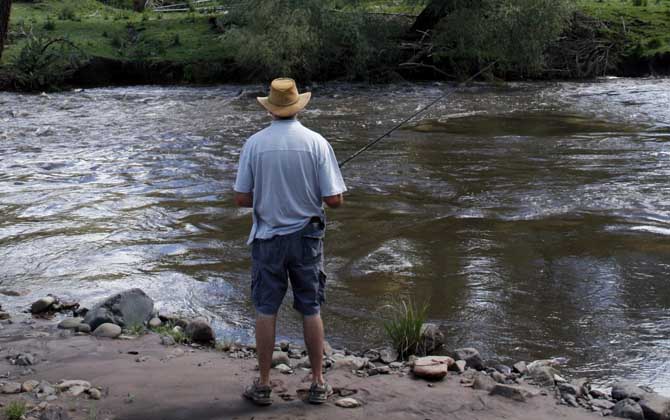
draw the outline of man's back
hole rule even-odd
[[[302,229],[312,217],[323,215],[321,198],[340,194],[346,190],[338,169],[337,161],[331,146],[322,136],[306,128],[295,119],[274,120],[271,125],[248,139],[242,152],[235,190],[239,192],[253,192],[254,223],[249,242],[255,238],[268,239],[276,235],[286,235]]]

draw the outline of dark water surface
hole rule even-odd
[[[345,207],[331,212],[327,242],[328,304],[324,311],[330,342],[358,350],[383,343],[382,321],[386,304],[400,295],[430,302],[430,319],[446,327],[451,345],[472,345],[488,357],[508,361],[567,356],[570,372],[605,381],[622,376],[670,392],[670,80],[615,80],[588,83],[514,84],[463,88],[411,128],[401,130],[344,169],[350,190]],[[45,96],[0,93],[0,287],[29,291],[22,297],[1,296],[3,306],[17,311],[47,293],[78,299],[88,305],[113,292],[132,287],[144,288],[164,311],[180,311],[212,317],[220,336],[249,340],[253,314],[249,299],[249,256],[244,242],[251,222],[249,212],[233,207],[231,190],[239,151],[246,137],[269,122],[249,94],[237,99],[239,85],[214,88],[146,87],[99,89]],[[317,88],[303,123],[325,134],[341,159],[438,95],[445,86],[431,84],[382,87],[330,85]],[[300,319],[285,305],[279,334],[293,338],[300,336]]]

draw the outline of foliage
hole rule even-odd
[[[13,66],[16,77],[17,88],[27,91],[37,91],[50,90],[59,86],[77,71],[83,62],[84,56],[80,50],[71,42],[64,38],[52,38],[30,35]]]
[[[75,12],[74,8],[73,8],[69,6],[64,6],[60,11],[58,15],[59,20],[73,20],[71,21],[77,20],[76,12]]]
[[[175,324],[169,322],[161,325],[162,326],[150,329],[154,332],[160,335],[171,336],[175,341],[175,342],[180,344],[189,342],[188,338],[184,332],[181,328],[175,330]]]
[[[10,402],[4,410],[4,414],[7,420],[21,420],[26,412],[27,408],[26,402],[22,400],[18,400]]]
[[[421,351],[422,340],[421,337],[422,327],[427,319],[428,304],[423,304],[419,305],[410,299],[407,300],[401,299],[388,306],[390,314],[389,318],[384,323],[384,328],[394,347],[402,359],[407,359],[410,355],[414,355]]]
[[[144,325],[140,324],[134,324],[126,327],[125,331],[128,335],[135,336],[141,336],[145,334],[146,332],[146,328]]]

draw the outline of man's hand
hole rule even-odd
[[[253,193],[245,193],[235,192],[235,197],[234,197],[236,205],[239,207],[253,208]]]
[[[330,208],[336,208],[340,207],[343,203],[344,199],[342,194],[338,194],[333,196],[323,197],[323,202]]]

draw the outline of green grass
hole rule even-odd
[[[186,343],[189,341],[186,335],[183,330],[175,331],[174,329],[175,325],[171,323],[165,323],[160,326],[156,328],[153,328],[150,330],[160,335],[170,336],[174,339],[176,343],[181,344]]]
[[[20,420],[25,414],[27,409],[25,401],[21,400],[15,401],[10,402],[4,410],[4,415],[7,420]]]
[[[384,321],[384,328],[393,346],[398,352],[402,359],[407,359],[410,355],[414,355],[421,351],[421,346],[422,342],[421,335],[422,326],[426,322],[427,318],[428,305],[424,304],[420,305],[410,299],[408,300],[400,300],[388,306],[389,312],[389,318]]]

